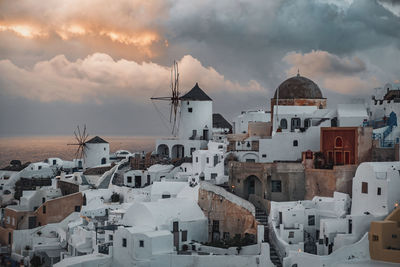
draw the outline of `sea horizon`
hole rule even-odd
[[[65,160],[72,160],[75,156],[76,146],[66,145],[76,143],[74,136],[68,135],[15,135],[13,136],[0,136],[0,169],[6,166],[14,159],[19,160],[23,163],[28,162],[38,162],[50,157],[56,157]],[[145,152],[154,150],[156,139],[163,137],[159,136],[145,136],[139,135],[135,136],[123,135],[101,135],[101,137],[110,143],[110,153],[123,149],[132,152],[146,151]],[[95,136],[90,136],[90,138]]]

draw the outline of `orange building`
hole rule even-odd
[[[400,208],[396,208],[384,221],[377,221],[371,222],[369,234],[369,247],[370,255],[371,259],[381,261],[397,263],[400,263]]]

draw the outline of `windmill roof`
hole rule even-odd
[[[84,143],[108,143],[108,142],[98,136],[96,136],[94,137],[88,141]]]
[[[232,129],[232,126],[222,115],[218,113],[214,113],[213,116],[213,128],[225,128]]]
[[[212,101],[212,100],[199,86],[197,82],[194,87],[187,93],[179,98],[182,100],[189,100],[206,101]]]

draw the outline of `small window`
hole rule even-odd
[[[142,247],[144,247],[144,240],[140,240],[139,242],[139,246]]]
[[[377,189],[377,195],[381,195],[381,188],[379,186]]]
[[[308,218],[308,225],[310,226],[314,226],[315,224],[315,215],[309,215]]]
[[[53,165],[56,165],[57,163],[57,161],[55,160],[53,160]]]
[[[104,151],[106,151],[106,147],[104,147]]]
[[[272,180],[271,183],[271,192],[282,192],[281,181],[279,180]]]
[[[191,114],[193,110],[190,106],[188,109],[189,114],[190,112]]]
[[[75,212],[80,212],[81,210],[81,206],[77,205],[79,206],[75,206]]]
[[[196,157],[196,163],[198,163],[198,157]]]
[[[206,162],[208,165],[209,161],[209,157],[206,158]]]
[[[298,146],[298,140],[294,140],[293,142],[293,146],[296,147]]]
[[[268,156],[266,154],[262,154],[262,158],[266,158]]]
[[[392,238],[395,239],[397,239],[397,235],[396,234],[392,234]]]
[[[162,199],[171,198],[171,195],[169,194],[162,194]]]
[[[127,179],[127,183],[132,183],[132,176],[128,176]]]
[[[211,179],[214,180],[215,180],[218,175],[217,173],[211,173]]]
[[[42,166],[38,166],[38,170],[41,170],[42,168]]]
[[[377,235],[373,235],[372,237],[372,241],[379,241],[379,237]]]
[[[342,148],[343,146],[343,141],[341,137],[339,135],[337,138],[336,136],[335,143],[335,148]]]
[[[187,230],[183,231],[182,232],[182,242],[188,241],[187,240]]]
[[[368,183],[366,182],[362,182],[362,193],[367,194],[368,194]]]
[[[128,239],[124,238],[122,240],[122,245],[123,247],[127,247],[127,240]]]
[[[43,206],[42,210],[43,214],[46,214],[46,206]]]
[[[42,200],[42,204],[46,202],[46,198],[43,197]]]
[[[178,232],[179,230],[179,224],[176,220],[174,223],[173,221],[173,232]]]
[[[288,239],[289,238],[294,238],[294,231],[289,231]]]
[[[283,129],[287,129],[287,120],[285,119],[281,119],[280,123],[280,127]]]
[[[110,234],[109,237],[109,241],[113,241],[113,235]]]

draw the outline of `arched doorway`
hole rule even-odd
[[[262,184],[260,180],[257,176],[253,175],[249,175],[244,181],[244,198],[248,200],[251,195],[255,195],[258,197],[262,198]]]
[[[174,145],[172,148],[172,157],[171,157],[172,159],[177,158],[183,158],[184,156],[184,146],[182,145]]]
[[[163,144],[162,144],[158,146],[157,150],[157,154],[163,157],[169,157],[169,149],[167,145]]]

